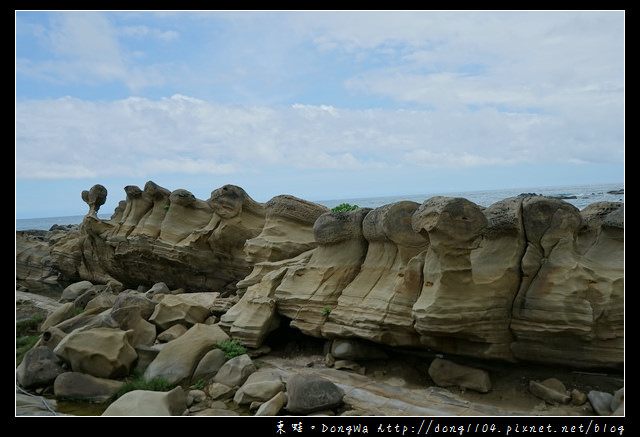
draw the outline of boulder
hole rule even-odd
[[[145,297],[150,298],[148,299],[153,299],[155,296],[163,294],[170,294],[170,290],[168,286],[163,282],[160,282],[155,284],[149,289],[145,292]]]
[[[163,392],[140,390],[136,390],[126,393],[108,406],[106,410],[102,413],[102,416],[180,416],[186,410],[186,402],[184,390],[179,386],[167,392]]]
[[[550,378],[540,382],[532,380],[529,383],[529,389],[532,394],[545,401],[552,404],[568,404],[571,400],[571,396],[569,395],[565,386],[562,382],[555,378]]]
[[[283,407],[287,404],[288,400],[286,393],[280,392],[274,396],[270,399],[262,404],[257,410],[253,416],[275,416],[279,414]]]
[[[614,395],[610,393],[596,390],[592,390],[588,392],[587,397],[593,409],[597,414],[601,416],[605,416],[612,415],[613,411],[611,407],[614,400]],[[617,402],[615,406],[620,406]]]
[[[247,354],[243,354],[230,359],[219,369],[214,378],[214,382],[220,383],[230,387],[241,386],[253,372],[257,370],[251,359]]]
[[[134,371],[138,372],[143,374],[148,366],[157,356],[164,345],[165,344],[156,344],[149,346],[143,345],[139,345],[135,347],[136,352],[138,356],[135,366]]]
[[[203,293],[185,293],[177,295],[165,294],[156,306],[152,315],[150,316],[149,321],[156,325],[159,329],[164,330],[175,324],[182,324],[188,327],[198,323],[202,323],[211,313],[211,306],[220,293],[208,292]]]
[[[137,356],[135,350],[129,342],[129,336],[133,332],[110,328],[91,328],[86,330],[76,330],[66,335],[54,349],[54,353],[70,364],[71,368],[74,372],[80,372],[103,378],[116,378],[123,377],[128,375]]]
[[[95,309],[99,309],[104,310],[113,308],[114,304],[116,303],[117,299],[116,295],[109,293],[100,293],[88,302],[84,308],[86,310]]]
[[[88,290],[94,285],[92,282],[85,280],[77,282],[71,284],[64,289],[60,298],[59,302],[63,303],[72,302]]]
[[[76,316],[76,308],[73,302],[67,302],[60,305],[55,311],[48,315],[44,322],[41,324],[40,329],[43,332],[51,327],[56,325],[75,316]]]
[[[156,326],[141,317],[141,309],[137,306],[130,306],[128,307],[122,307],[111,311],[110,316],[117,324],[119,328],[125,331],[132,331],[129,339],[130,343],[134,348],[143,345],[151,346],[155,341],[156,337]]]
[[[344,392],[332,382],[327,379],[317,375],[295,374],[288,379],[286,385],[288,400],[285,409],[290,413],[296,415],[306,415],[317,411],[328,410],[338,407],[343,403]]]
[[[53,387],[56,399],[61,400],[66,400],[81,401],[99,403],[107,401],[115,395],[123,386],[125,382],[116,380],[96,377],[85,373],[73,372],[64,372],[56,377]]]
[[[53,350],[67,334],[63,331],[56,327],[51,327],[42,333],[42,335],[36,346],[44,346],[49,348]]]
[[[275,380],[269,381],[245,382],[235,394],[234,397],[234,402],[238,404],[238,405],[249,404],[256,401],[261,402],[267,401],[280,392],[284,391],[285,385],[281,381]]]
[[[163,377],[172,384],[177,384],[186,380],[190,380],[198,364],[205,354],[211,350],[219,343],[229,339],[228,335],[217,325],[208,325],[197,323],[184,334],[176,339],[165,344],[156,357],[148,366],[144,373],[145,379],[151,379],[155,377]]]
[[[192,381],[198,381],[202,379],[209,379],[217,373],[227,360],[223,351],[217,348],[207,352],[199,362],[192,376]]]
[[[188,329],[187,327],[181,324],[175,324],[158,334],[156,338],[157,341],[163,343],[169,342],[176,339],[185,333]]]
[[[470,389],[482,393],[486,393],[491,391],[491,382],[489,374],[484,370],[458,364],[448,360],[440,358],[435,358],[432,362],[428,371],[429,375],[436,385],[443,387],[455,386],[466,389]]]
[[[624,386],[614,392],[610,407],[613,415],[620,416],[624,416]]]
[[[37,346],[27,351],[16,370],[16,380],[18,384],[26,389],[32,389],[50,386],[60,374],[65,372],[63,361],[49,348],[45,346]]]
[[[214,382],[207,386],[206,391],[211,398],[215,400],[219,400],[232,399],[236,390],[234,388],[222,383]]]
[[[124,307],[136,306],[140,308],[140,316],[147,321],[154,312],[157,302],[152,300],[142,293],[131,290],[127,290],[119,294],[116,298],[116,300],[112,306],[111,311],[113,312],[118,310],[119,308]]]

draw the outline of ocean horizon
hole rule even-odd
[[[603,201],[618,202],[624,202],[624,182],[616,183],[572,185],[536,187],[456,192],[437,192],[422,194],[353,198],[345,198],[326,200],[313,200],[313,202],[332,208],[343,203],[347,203],[361,207],[375,208],[384,205],[406,200],[421,203],[433,197],[439,196],[454,197],[462,197],[481,206],[487,207],[494,203],[504,199],[526,193],[546,196],[559,197],[581,210],[594,203]],[[49,230],[53,226],[76,225],[82,222],[84,215],[16,219],[16,231],[33,230]],[[99,213],[98,218],[108,221],[114,213]]]

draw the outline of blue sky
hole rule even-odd
[[[15,11],[16,218],[80,215],[89,211],[80,194],[98,183],[107,187],[109,197],[99,213],[110,213],[123,198],[125,185],[143,186],[149,179],[171,191],[182,187],[205,201],[213,190],[225,184],[239,185],[260,203],[283,193],[314,201],[350,198],[624,181],[624,11],[46,11]]]

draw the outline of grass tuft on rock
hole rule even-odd
[[[355,210],[359,208],[359,206],[357,205],[352,205],[348,203],[343,203],[341,204],[336,206],[331,209],[332,212],[347,212]]]
[[[16,324],[16,365],[19,365],[28,351],[33,348],[40,338],[40,333],[39,329],[44,318],[41,314],[36,314],[30,318],[17,321]]]
[[[175,385],[170,383],[167,379],[161,377],[157,377],[146,380],[142,373],[134,372],[131,376],[115,394],[111,400],[114,401],[128,392],[136,390],[157,391],[165,392],[173,389]]]
[[[228,359],[234,358],[234,357],[246,354],[247,350],[238,340],[232,339],[218,343],[217,347],[225,353],[225,358]]]

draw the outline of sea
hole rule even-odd
[[[575,206],[580,210],[594,203],[603,201],[618,202],[624,202],[624,182],[618,183],[596,184],[518,188],[476,191],[448,192],[435,192],[419,194],[357,198],[348,198],[314,201],[316,203],[332,208],[344,203],[365,207],[374,208],[395,202],[407,200],[421,203],[434,196],[459,197],[465,198],[481,206],[487,207],[498,201],[525,193],[556,197],[561,196],[563,200]],[[47,217],[43,218],[16,219],[16,231],[25,230],[48,230],[55,225],[75,225],[81,223],[84,216]],[[98,214],[99,218],[107,220],[111,217],[111,214]]]

